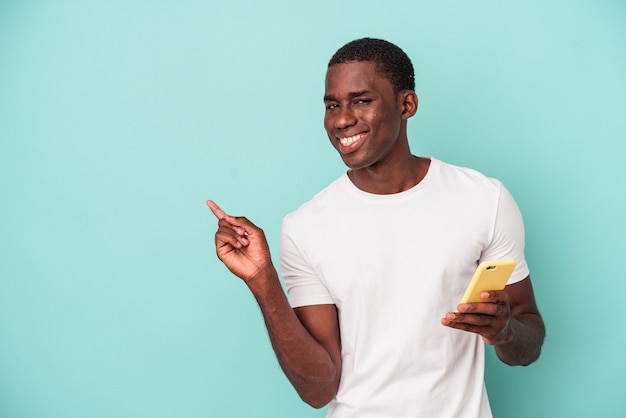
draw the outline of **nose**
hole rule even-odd
[[[340,129],[344,129],[352,126],[356,124],[357,119],[353,111],[347,106],[345,106],[340,108],[337,116],[334,123],[335,128]]]

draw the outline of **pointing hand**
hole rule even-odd
[[[208,200],[207,204],[218,220],[218,229],[215,235],[215,245],[218,258],[226,265],[231,272],[248,283],[262,270],[267,267],[273,268],[269,249],[264,232],[245,217],[234,217],[225,213],[215,202]]]

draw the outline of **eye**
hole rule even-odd
[[[368,104],[372,102],[372,99],[364,98],[362,98],[355,101],[354,104]]]
[[[327,109],[325,110],[332,110],[338,108],[338,105],[335,103],[328,103],[330,104],[326,104],[325,108]]]

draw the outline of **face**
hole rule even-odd
[[[373,62],[354,62],[332,65],[326,74],[326,89],[324,99],[326,110],[324,120],[324,125],[332,145],[336,148],[345,164],[352,169],[358,169],[377,166],[390,161],[401,152],[409,151],[402,143],[406,140],[406,119],[414,114],[416,109],[406,109],[406,93],[401,92],[396,94],[390,81],[378,72]]]

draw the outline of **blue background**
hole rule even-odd
[[[203,202],[210,197],[234,215],[244,214],[264,228],[276,256],[281,219],[345,171],[343,165],[328,144],[322,127],[324,74],[327,60],[344,42],[364,36],[382,37],[400,45],[414,61],[420,109],[408,126],[413,152],[474,168],[502,180],[513,193],[525,217],[528,258],[540,308],[549,330],[541,360],[528,368],[511,368],[499,363],[489,349],[486,378],[495,417],[626,417],[626,328],[623,323],[626,183],[626,3],[619,1],[391,1],[300,2],[286,1],[1,1],[0,6],[0,417],[322,417],[324,413],[303,404],[282,374],[272,352],[259,311],[247,289],[218,262],[211,242],[217,223]]]

